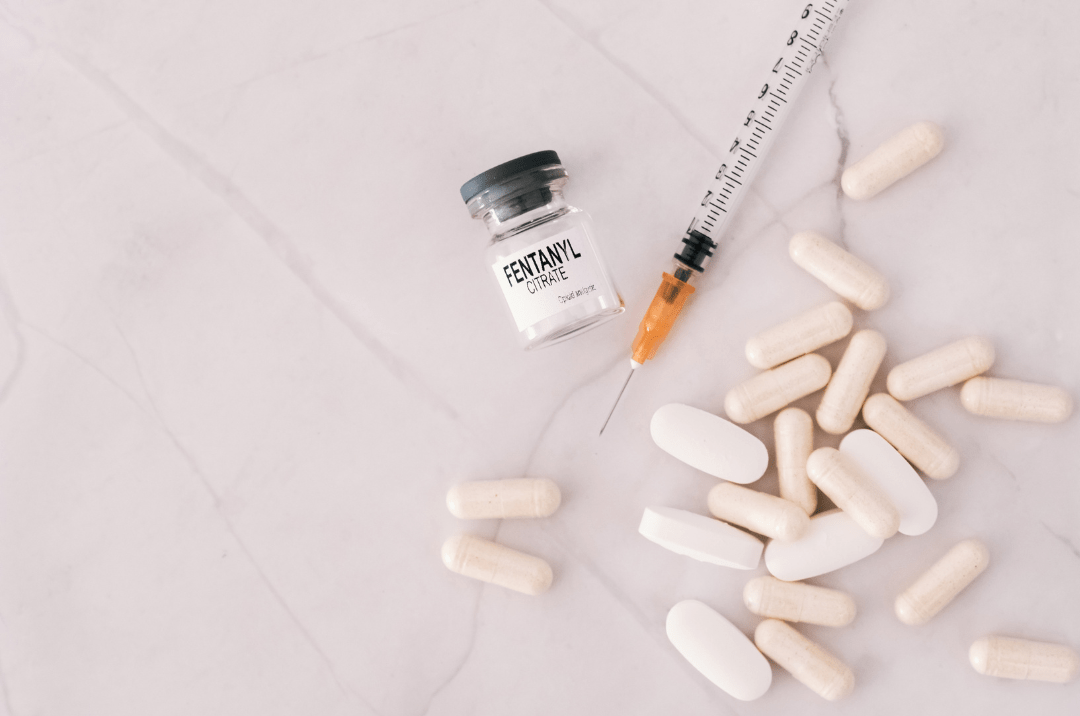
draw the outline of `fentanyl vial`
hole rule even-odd
[[[889,298],[889,286],[884,276],[861,260],[817,232],[807,231],[795,234],[789,244],[789,255],[797,264],[832,290],[864,310],[874,310],[883,306]]]
[[[834,301],[809,311],[757,335],[748,340],[745,349],[746,356],[751,365],[762,370],[771,368],[841,339],[851,331],[853,319],[850,309],[842,303]]]
[[[775,368],[761,373],[737,385],[726,394],[724,405],[727,416],[733,422],[743,424],[752,422],[783,408],[792,402],[822,388],[828,383],[831,373],[831,366],[825,358],[816,354],[808,354]]]
[[[895,599],[895,612],[900,621],[909,625],[922,625],[929,621],[946,606],[986,568],[989,562],[989,551],[983,543],[974,539],[969,539],[956,544]]]
[[[922,121],[908,127],[889,139],[864,158],[844,171],[841,180],[841,187],[848,197],[857,200],[864,200],[872,197],[937,156],[944,146],[944,134],[942,129],[932,122]]]
[[[517,478],[511,479],[465,482],[450,488],[446,500],[449,511],[456,517],[463,519],[523,518],[547,517],[555,512],[561,501],[561,494],[557,485],[549,479],[537,478]]]
[[[798,506],[782,498],[731,483],[723,482],[710,489],[707,502],[710,513],[719,519],[745,528],[770,538],[785,541],[799,539],[809,527],[809,516]]]
[[[896,366],[889,373],[886,380],[888,392],[897,400],[908,401],[964,381],[988,370],[994,362],[995,352],[992,343],[983,337],[972,336],[954,342]]]
[[[801,622],[825,626],[842,627],[851,623],[856,615],[856,605],[851,596],[844,592],[811,585],[800,582],[786,582],[766,575],[752,579],[746,584],[743,594],[745,604],[751,612],[760,616],[777,619],[788,622]]]
[[[825,447],[814,450],[807,463],[807,473],[812,482],[872,537],[886,539],[897,533],[900,523],[899,512],[882,489],[862,472],[858,465],[834,448]]]
[[[442,547],[442,559],[447,568],[456,573],[530,595],[536,595],[544,592],[550,587],[553,577],[551,567],[542,559],[485,539],[468,535],[457,535],[446,540]]]
[[[959,466],[959,453],[927,425],[891,396],[883,392],[869,396],[864,404],[862,414],[868,426],[888,441],[898,452],[929,477],[936,479],[946,479],[955,474]]]
[[[786,408],[777,415],[774,424],[774,435],[780,496],[798,505],[809,515],[813,514],[817,505],[817,488],[808,478],[806,472],[806,462],[813,449],[813,421],[809,414],[798,408]]]
[[[1067,392],[1060,387],[999,378],[978,377],[967,380],[961,391],[961,401],[966,410],[976,415],[1005,419],[1049,423],[1058,423],[1067,419],[1073,411],[1073,400]]]
[[[854,674],[842,661],[819,645],[810,640],[786,623],[775,619],[766,619],[759,624],[755,631],[754,640],[759,650],[786,670],[796,679],[827,700],[837,700],[850,694],[854,687]]]
[[[556,151],[543,151],[523,156],[485,171],[462,185],[460,192],[472,217],[483,220],[491,238],[485,255],[523,348],[530,349],[553,344],[584,332],[622,313],[625,308],[597,244],[591,216],[565,202],[562,191],[568,176]]]
[[[886,341],[878,331],[867,329],[856,332],[852,337],[825,390],[816,414],[817,421],[823,430],[832,434],[843,434],[850,430],[868,394],[871,384],[886,353]]]
[[[995,677],[1065,683],[1073,681],[1080,672],[1080,655],[1073,649],[1065,645],[999,636],[988,636],[974,642],[969,651],[969,662],[978,673]]]

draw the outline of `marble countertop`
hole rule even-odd
[[[969,416],[953,387],[911,405],[961,451],[957,476],[930,484],[941,516],[926,536],[893,538],[867,560],[812,581],[853,593],[860,613],[849,628],[799,627],[854,668],[857,690],[844,702],[826,703],[776,666],[772,689],[757,702],[739,703],[709,683],[674,650],[663,632],[666,611],[680,599],[701,599],[750,634],[758,620],[740,602],[750,572],[714,567],[667,552],[636,533],[643,507],[658,503],[702,512],[714,479],[663,454],[649,438],[648,421],[659,405],[680,401],[720,414],[726,390],[754,372],[742,355],[747,337],[834,295],[787,258],[788,238],[802,228],[825,232],[886,274],[894,292],[885,308],[855,318],[888,338],[887,368],[966,334],[987,335],[998,349],[993,374],[1061,385],[1080,398],[1080,138],[1080,56],[1075,51],[1080,6],[1069,2],[852,2],[686,313],[658,356],[638,372],[604,436],[597,433],[627,372],[630,341],[680,236],[802,0],[409,2],[14,0],[0,4],[0,690],[0,714],[283,714],[1078,714],[1080,686],[1001,681],[976,674],[966,660],[970,642],[991,632],[1080,645],[1080,417],[1050,427]],[[571,175],[567,199],[590,213],[628,309],[623,316],[573,340],[541,351],[521,352],[482,259],[486,235],[457,196],[462,181],[497,163],[540,149],[558,150]],[[946,150],[929,165],[876,198],[856,204],[838,193],[839,172],[901,128],[927,118],[946,128]],[[439,561],[442,541],[464,530],[546,558],[556,576],[548,593],[531,598],[451,574]],[[990,545],[990,569],[928,626],[904,627],[891,612],[894,596],[953,543],[970,536]],[[550,476],[564,491],[561,510],[545,520],[461,523],[445,510],[445,491],[460,480]],[[771,419],[748,427],[770,444]],[[757,486],[776,491],[774,466]],[[843,343],[822,351],[835,365]]]

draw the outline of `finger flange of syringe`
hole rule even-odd
[[[701,201],[701,206],[686,231],[684,242],[701,243],[701,237],[692,237],[692,233],[701,234],[717,245],[723,227],[741,202],[749,185],[769,150],[776,134],[789,114],[793,103],[805,85],[849,0],[825,0],[805,5],[794,26],[785,37],[784,45],[736,136],[730,146],[724,160]]]

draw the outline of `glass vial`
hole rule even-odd
[[[517,158],[486,171],[463,184],[460,192],[473,218],[482,219],[492,238],[485,255],[523,346],[528,349],[554,344],[596,326],[623,312],[624,306],[597,245],[590,215],[566,203],[562,191],[568,175],[555,151],[543,151]]]

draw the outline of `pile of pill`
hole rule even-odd
[[[649,429],[656,444],[674,457],[721,480],[707,495],[708,516],[668,507],[646,507],[638,530],[646,538],[678,554],[730,568],[754,570],[763,558],[770,575],[749,580],[743,594],[747,609],[763,617],[751,640],[728,620],[698,600],[685,600],[670,609],[665,629],[674,647],[709,680],[737,699],[753,700],[767,692],[773,678],[769,658],[825,699],[839,699],[854,690],[855,674],[840,659],[799,632],[790,622],[844,627],[855,619],[856,604],[849,594],[801,582],[867,558],[894,534],[921,535],[937,521],[937,502],[916,468],[935,481],[951,477],[959,468],[959,453],[931,427],[911,413],[903,403],[963,382],[959,400],[970,413],[998,418],[1059,423],[1072,413],[1072,397],[1060,388],[982,375],[994,365],[994,346],[984,337],[968,336],[892,368],[886,379],[887,393],[868,394],[887,351],[885,336],[871,329],[855,331],[834,371],[828,360],[812,352],[850,335],[854,324],[852,310],[835,300],[751,338],[746,345],[746,359],[762,372],[729,390],[724,400],[726,419],[684,404],[667,404],[655,412]],[[987,568],[990,552],[980,540],[968,539],[954,545],[895,599],[895,614],[905,625],[923,625],[932,619]],[[871,311],[886,304],[890,290],[884,276],[819,233],[802,232],[790,239],[789,255],[800,266],[859,309]],[[1066,683],[1080,674],[1080,655],[1068,646],[990,635],[972,643],[968,659],[979,674]],[[869,198],[938,154],[944,142],[937,126],[924,121],[905,130],[843,173],[842,188],[853,199]],[[773,415],[779,497],[745,487],[765,474],[769,451],[759,439],[737,426]],[[814,419],[824,432],[844,436],[838,448],[813,448]],[[824,388],[814,417],[790,403]],[[816,515],[818,489],[838,508]],[[851,430],[859,413],[870,429]]]

